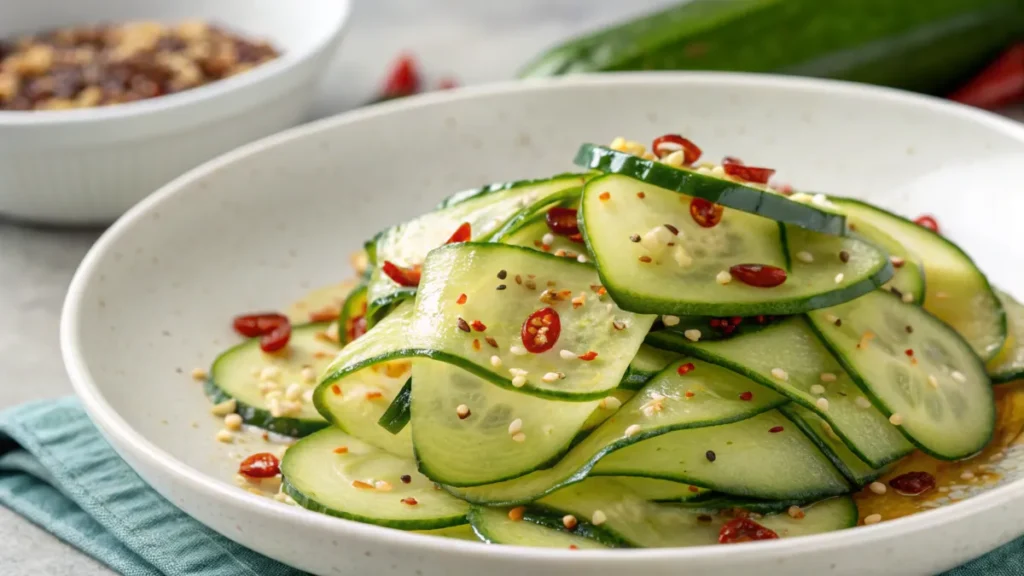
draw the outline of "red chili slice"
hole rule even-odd
[[[445,243],[446,244],[460,243],[469,241],[471,238],[471,224],[468,222],[463,222]]]
[[[420,281],[422,271],[420,266],[415,266],[411,268],[404,268],[396,265],[389,261],[385,261],[382,266],[382,270],[388,277],[401,286],[410,287],[417,287]]]
[[[743,161],[737,157],[725,156],[722,161],[723,166],[728,164],[741,165],[746,165]]]
[[[914,220],[914,223],[920,226],[928,229],[938,234],[940,231],[939,226],[936,219],[929,215],[922,215]]]
[[[352,318],[347,322],[346,331],[346,342],[351,342],[359,338],[367,332],[367,324],[365,316],[359,316]]]
[[[554,309],[549,307],[535,311],[524,322],[521,329],[521,337],[525,348],[532,353],[542,353],[552,348],[556,343],[560,334],[560,317]]]
[[[896,477],[889,481],[889,485],[899,493],[903,495],[912,496],[917,496],[935,488],[936,484],[935,478],[930,473],[919,471],[915,471],[906,473]]]
[[[383,98],[395,98],[417,94],[420,90],[421,82],[416,62],[411,55],[406,54],[400,56],[398,60],[394,63],[392,68],[388,75],[383,91]]]
[[[750,182],[763,184],[767,184],[772,175],[776,172],[774,169],[759,167],[754,167],[730,162],[723,164],[724,171],[729,175]]]
[[[261,336],[259,345],[261,350],[268,353],[276,352],[284,348],[289,342],[292,330],[290,323],[286,323],[279,326],[264,336]]]
[[[733,277],[748,285],[761,288],[767,288],[779,286],[785,282],[787,278],[785,270],[774,266],[758,264],[741,264],[730,267],[730,272]]]
[[[546,222],[548,227],[554,234],[564,236],[571,236],[579,234],[577,211],[576,209],[559,207],[554,207],[549,210],[546,215]]]
[[[691,165],[701,157],[702,151],[698,146],[691,141],[677,134],[667,134],[654,139],[652,146],[652,150],[660,159],[677,150],[683,150],[684,154],[684,164]]]
[[[1024,100],[1024,42],[1011,47],[965,85],[948,97],[954,101],[987,109],[996,109]]]
[[[258,313],[235,317],[233,321],[233,326],[236,332],[247,337],[252,337],[261,336],[269,333],[284,323],[289,323],[289,319],[284,315],[277,313]]]
[[[238,472],[242,475],[251,478],[269,478],[280,474],[280,463],[277,457],[272,454],[267,452],[263,452],[250,455],[240,463]]]
[[[720,531],[718,541],[721,544],[728,544],[762,540],[779,539],[778,534],[772,530],[767,528],[748,518],[735,518],[724,525]]]
[[[701,198],[694,197],[691,200],[689,208],[690,214],[694,221],[703,228],[711,228],[719,224],[722,219],[724,211],[724,207],[720,205]]]

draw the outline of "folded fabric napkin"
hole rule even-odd
[[[29,403],[0,413],[0,503],[126,576],[296,576],[305,574],[238,545],[198,523],[155,492],[121,460],[88,419],[76,398]],[[950,572],[943,576],[1019,576],[1024,573],[1024,537]]]

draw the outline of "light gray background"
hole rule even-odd
[[[324,81],[312,117],[319,117],[346,110],[370,99],[389,64],[399,51],[408,50],[418,58],[431,85],[443,76],[453,76],[465,85],[509,78],[530,57],[566,36],[668,3],[672,0],[518,0],[511,2],[468,0],[356,0],[355,12],[348,37]],[[74,269],[100,231],[52,229],[19,225],[0,219],[0,409],[33,399],[66,395],[72,393],[61,363],[58,342],[59,309]],[[96,576],[112,574],[104,566],[72,549],[4,508],[0,508],[0,572],[3,576],[48,575]],[[1024,121],[1024,110],[1009,112]]]

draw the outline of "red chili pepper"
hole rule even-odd
[[[469,241],[471,238],[471,224],[468,222],[463,222],[445,243],[446,244],[460,243]]]
[[[711,228],[719,224],[722,219],[725,207],[702,198],[695,197],[691,199],[689,207],[690,215],[697,224],[705,228]]]
[[[347,323],[346,330],[346,343],[356,340],[367,332],[367,322],[365,316],[361,315],[350,319]]]
[[[388,277],[401,286],[410,287],[417,287],[420,281],[422,271],[420,266],[416,266],[409,268],[400,267],[389,261],[383,261],[382,270]]]
[[[751,401],[753,398],[753,393],[749,391],[745,391],[739,395],[739,398],[743,401]]]
[[[772,175],[776,172],[774,169],[759,167],[754,167],[729,162],[722,165],[726,174],[739,178],[746,181],[763,184],[767,184]]]
[[[557,312],[550,307],[538,310],[531,314],[524,322],[521,329],[521,337],[525,348],[532,353],[542,353],[552,348],[558,340],[560,333],[560,318]]]
[[[571,236],[579,234],[577,210],[571,208],[555,207],[548,210],[545,218],[548,228],[555,234],[563,236]]]
[[[779,286],[785,282],[787,278],[785,270],[774,266],[758,264],[740,264],[730,267],[730,272],[732,276],[745,284],[756,287],[763,288],[767,288]]]
[[[652,146],[652,152],[660,158],[662,158],[678,150],[682,150],[684,154],[684,165],[691,165],[701,157],[702,151],[698,146],[691,141],[677,134],[667,134],[654,139]]]
[[[950,95],[949,99],[961,103],[986,109],[994,109],[1024,101],[1024,42],[1013,46],[1003,53],[992,63],[966,84]]]
[[[280,474],[280,463],[277,457],[272,454],[267,452],[263,452],[250,455],[240,463],[238,472],[242,475],[251,478],[269,478]]]
[[[889,485],[902,495],[913,496],[919,495],[936,487],[936,480],[932,475],[926,472],[915,471],[906,473],[896,477],[889,481]]]
[[[779,538],[777,533],[748,518],[735,518],[724,525],[720,531],[718,541],[721,544],[728,544],[752,541],[775,539]]]
[[[236,332],[247,337],[255,337],[267,334],[282,324],[290,322],[287,317],[278,313],[257,313],[235,317],[233,321],[233,326]]]
[[[267,353],[276,352],[284,348],[288,343],[292,332],[290,323],[286,323],[279,326],[272,331],[265,335],[261,336],[259,345],[262,351]]]
[[[398,98],[415,94],[420,91],[421,81],[416,62],[410,54],[403,54],[394,63],[387,77],[382,93],[382,99]]]
[[[928,229],[938,234],[940,231],[939,226],[936,219],[929,215],[922,215],[914,220],[914,223],[918,225]]]

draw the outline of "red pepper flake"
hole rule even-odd
[[[889,485],[899,493],[906,496],[916,496],[924,493],[936,487],[936,480],[931,474],[921,471],[913,471],[901,475],[894,478],[889,481]]]
[[[762,288],[769,288],[778,286],[784,283],[787,278],[786,272],[781,268],[769,265],[755,264],[738,264],[730,267],[729,271],[733,277],[750,286]]]
[[[341,395],[342,391],[339,385],[335,384],[334,383],[331,387],[332,393],[336,395]]]
[[[457,319],[457,325],[458,329],[462,331],[467,333],[471,331],[470,325],[463,318],[459,317]]]
[[[700,491],[700,490],[697,486],[691,485],[690,485],[688,489],[690,492],[694,492],[695,493]]]
[[[585,242],[583,238],[581,233],[575,233],[577,234],[572,234],[567,237],[570,241],[575,242],[573,243],[585,244]]]
[[[571,236],[579,233],[578,223],[577,210],[572,208],[554,207],[547,211],[545,219],[547,225],[553,234],[564,236]]]
[[[486,340],[487,344],[494,348],[498,348],[498,346],[497,341],[492,337],[489,336],[485,337],[485,342]]]
[[[481,344],[479,340],[480,339],[474,339],[472,343],[472,348],[476,351],[480,351],[481,349]]]
[[[394,63],[389,73],[381,96],[386,99],[403,97],[415,94],[420,91],[421,82],[417,64],[411,55],[403,54]]]
[[[645,193],[646,192],[640,191],[636,193],[637,198],[641,199],[645,199],[646,196]]]
[[[275,352],[283,348],[288,344],[291,334],[291,326],[290,321],[286,316],[276,313],[260,313],[240,316],[233,319],[233,327],[239,333],[248,337],[260,337],[260,348],[265,352]]]
[[[370,391],[365,394],[366,399],[369,400],[377,399],[382,397],[382,393],[379,391]]]
[[[469,241],[472,235],[471,228],[471,224],[468,222],[463,222],[456,230],[445,243],[446,244],[461,243]]]
[[[384,261],[382,267],[382,271],[393,281],[401,286],[408,287],[417,287],[420,281],[422,272],[420,265],[409,268],[400,267],[389,261]]]
[[[333,451],[334,454],[346,454],[350,451],[349,450],[347,446],[342,446],[335,448]]]
[[[679,366],[677,369],[677,373],[680,375],[684,375],[694,370],[696,366],[692,362],[688,362]]]
[[[684,154],[684,165],[691,165],[701,157],[702,151],[698,146],[688,139],[676,134],[666,134],[655,139],[652,144],[652,150],[655,155],[662,158],[678,150],[682,150]]]
[[[357,480],[356,480],[351,483],[352,487],[359,489],[367,489],[371,490],[375,487],[369,483]]]
[[[767,184],[770,178],[776,171],[769,168],[746,166],[745,164],[736,162],[731,158],[727,157],[723,162],[723,170],[729,175],[750,182],[763,184]]]
[[[646,255],[643,255],[639,257],[639,261],[643,263],[651,263],[652,261],[651,257]]]
[[[594,351],[589,351],[579,356],[578,355],[578,359],[584,361],[591,361],[595,359],[598,355],[598,353]]]
[[[239,464],[239,474],[250,478],[268,478],[276,476],[280,473],[280,462],[276,456],[267,452],[263,452],[250,455]]]
[[[610,200],[611,196],[610,192],[604,191],[606,192],[602,192],[599,196],[600,201],[606,201]]]
[[[905,352],[906,356],[911,357],[915,356],[914,355],[914,353],[913,349],[909,349],[909,348],[905,350]]]
[[[346,323],[346,342],[351,342],[357,339],[363,335],[368,331],[365,314],[351,318]]]
[[[465,293],[461,293],[455,302],[459,305],[462,305],[466,303],[467,299],[467,295]]]
[[[321,309],[314,311],[309,314],[309,318],[311,322],[329,322],[338,319],[341,310],[336,306],[328,305]]]
[[[699,226],[706,228],[713,228],[721,222],[724,212],[724,207],[720,205],[701,198],[694,197],[690,200],[689,207],[689,211],[692,218]]]
[[[407,505],[414,506],[418,504],[418,502],[415,498],[411,497],[408,497],[401,500],[402,503]]]
[[[753,397],[753,393],[750,391],[745,391],[739,395],[740,400],[745,401],[751,401]]]
[[[724,525],[719,533],[718,542],[721,544],[729,544],[761,540],[778,539],[779,537],[777,533],[748,518],[735,518]]]
[[[781,426],[776,426],[769,429],[770,434],[771,433],[778,433],[783,431],[785,427]]]
[[[684,394],[685,397],[687,398],[691,398],[695,396],[695,394],[693,391],[687,390]]]
[[[578,550],[578,546],[572,544],[567,548],[570,550]]]
[[[922,215],[914,220],[914,223],[920,226],[930,230],[938,234],[940,231],[939,226],[936,219],[929,215]]]
[[[485,331],[487,327],[479,320],[474,320],[471,324],[472,329],[479,332]]]
[[[403,475],[400,477],[400,481],[404,484],[410,484],[412,479],[410,475]]]
[[[532,353],[542,353],[552,348],[558,340],[561,328],[559,314],[553,309],[549,307],[534,311],[524,322],[521,329],[521,337],[525,348]]]
[[[524,517],[525,511],[525,507],[519,506],[509,510],[508,515],[509,519],[515,522],[522,521]]]

